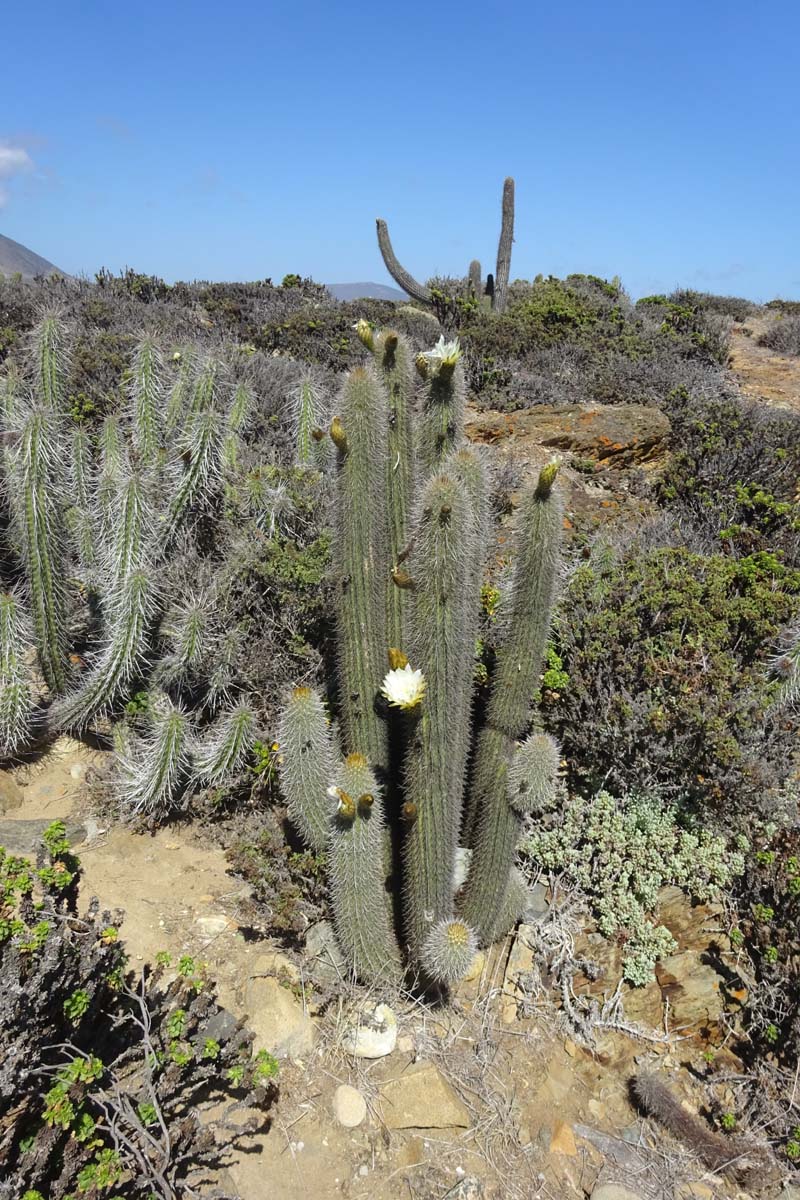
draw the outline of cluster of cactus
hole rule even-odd
[[[546,466],[520,503],[514,574],[505,609],[485,719],[473,745],[475,651],[490,523],[486,472],[482,456],[463,439],[465,388],[458,341],[444,342],[417,357],[403,336],[359,322],[357,329],[372,358],[346,376],[328,432],[336,450],[334,560],[337,678],[332,688],[338,719],[332,720],[322,694],[301,686],[287,696],[278,733],[282,784],[291,820],[308,845],[327,855],[336,936],[355,977],[370,981],[399,979],[406,970],[431,985],[449,985],[467,973],[478,945],[487,945],[510,928],[525,905],[525,889],[515,861],[524,820],[552,800],[560,758],[558,744],[535,727],[535,705],[555,594],[563,521],[554,461]],[[458,851],[470,851],[466,882],[456,890]]]
[[[504,180],[501,215],[501,231],[499,236],[495,275],[489,273],[484,283],[479,260],[474,260],[469,264],[468,281],[470,294],[481,304],[485,298],[492,311],[498,314],[504,313],[507,305],[514,223],[514,209],[515,187],[513,178],[509,177]],[[426,305],[432,304],[434,298],[431,288],[418,282],[399,262],[394,252],[385,220],[378,218],[376,222],[378,243],[386,268],[399,287],[415,300]]]
[[[71,413],[66,388],[69,346],[58,317],[47,314],[36,328],[24,370],[7,372],[2,381],[3,423],[4,572],[0,585],[0,759],[20,753],[39,735],[59,731],[82,731],[119,716],[135,693],[142,720],[114,724],[114,740],[119,753],[121,798],[130,812],[152,814],[170,807],[190,778],[214,785],[238,769],[256,737],[256,716],[245,698],[237,695],[231,655],[216,607],[214,577],[204,578],[196,526],[211,517],[234,473],[253,397],[246,383],[231,378],[222,362],[189,350],[177,351],[167,360],[153,337],[143,336],[132,357],[125,408],[91,427]],[[194,593],[185,586],[193,576],[201,586]],[[175,562],[184,563],[183,576],[175,579]]]

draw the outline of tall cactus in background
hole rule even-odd
[[[485,294],[491,298],[491,308],[499,314],[506,310],[514,227],[514,196],[515,188],[513,178],[507,177],[504,182],[502,202],[501,229],[498,243],[496,279],[489,275],[485,287],[481,284],[480,263],[474,259],[470,264],[468,279],[470,291],[478,300]],[[386,221],[379,218],[376,222],[378,244],[386,269],[401,289],[418,302],[428,305],[433,304],[434,296],[430,288],[418,282],[399,262],[393,249]]]
[[[549,626],[561,532],[561,510],[553,487],[558,465],[549,465],[522,504],[514,585],[485,727],[478,737],[472,790],[480,817],[464,895],[454,895],[467,766],[470,756],[475,647],[489,525],[487,485],[481,455],[463,445],[464,387],[458,343],[444,341],[415,360],[422,382],[412,403],[406,344],[393,333],[375,331],[364,321],[357,328],[375,363],[350,373],[329,431],[337,450],[334,582],[337,589],[338,700],[347,755],[337,764],[323,699],[309,688],[297,688],[286,701],[279,732],[281,776],[292,822],[315,849],[327,851],[337,939],[354,973],[369,981],[397,977],[401,958],[387,903],[387,826],[401,843],[400,876],[392,879],[402,901],[399,921],[411,971],[433,983],[451,985],[467,972],[477,945],[505,931],[524,906],[525,888],[514,866],[522,819],[545,803],[554,785],[560,752],[550,738],[528,731]],[[381,601],[389,578],[405,598],[399,621]],[[380,690],[389,710],[374,702],[387,659],[390,667]],[[392,726],[392,759],[387,754],[387,727]],[[399,749],[405,767],[396,769]]]

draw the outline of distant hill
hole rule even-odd
[[[0,234],[0,274],[11,275],[18,273],[30,278],[39,275],[48,275],[54,273],[64,274],[56,266],[19,243]]]
[[[380,299],[394,301],[406,301],[408,298],[406,294],[398,289],[390,286],[376,283],[355,283],[327,284],[327,288],[334,298],[344,301],[367,298]]]

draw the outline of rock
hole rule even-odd
[[[669,1004],[672,1026],[706,1026],[716,1024],[724,1009],[724,998],[720,990],[721,977],[714,968],[702,962],[700,954],[695,951],[686,951],[669,956],[656,964],[656,977],[663,997]]]
[[[526,904],[524,915],[526,922],[531,923],[546,913],[549,907],[549,902],[547,898],[547,888],[541,881],[537,881],[533,886],[528,888],[528,898]]]
[[[453,1089],[433,1064],[422,1063],[411,1067],[398,1078],[387,1081],[380,1087],[381,1117],[388,1129],[470,1127],[471,1121],[469,1113]]]
[[[203,1030],[203,1039],[211,1039],[220,1041],[232,1035],[236,1030],[238,1023],[237,1019],[233,1014],[224,1008],[218,1008],[210,1017]]]
[[[590,1200],[643,1200],[641,1194],[633,1191],[623,1185],[615,1183],[604,1183],[592,1189]]]
[[[356,1088],[343,1083],[336,1088],[333,1098],[333,1112],[337,1121],[345,1128],[355,1128],[365,1120],[367,1113],[367,1107],[365,1098]]]
[[[314,1024],[295,995],[273,977],[256,977],[248,980],[246,988],[246,1004],[249,1017],[248,1023],[255,1033],[254,1046],[256,1050],[264,1049],[279,1058],[301,1058],[313,1049],[316,1031]]]
[[[250,977],[263,976],[273,976],[286,978],[295,983],[301,983],[301,973],[295,962],[282,952],[273,949],[260,954],[253,961],[250,971]]]
[[[348,968],[336,941],[333,925],[326,920],[311,927],[306,934],[306,954],[311,972],[320,982],[337,983],[348,976]]]
[[[469,414],[466,425],[467,437],[474,442],[494,444],[501,442],[513,443],[515,447],[530,445],[571,451],[581,457],[594,459],[598,463],[615,467],[626,467],[652,460],[665,452],[671,428],[668,418],[661,411],[642,405],[539,405],[511,413],[490,411]]]
[[[475,1177],[469,1176],[463,1179],[454,1187],[448,1190],[446,1194],[449,1200],[479,1200],[483,1200],[486,1194],[484,1186],[480,1180]]]
[[[43,834],[53,822],[46,819],[2,819],[0,823],[0,845],[12,854],[19,855],[34,856],[42,842]],[[85,840],[86,832],[83,824],[73,823],[65,823],[66,837],[71,847],[77,845]]]
[[[698,1181],[680,1184],[675,1189],[673,1195],[675,1200],[713,1200],[715,1193],[713,1189],[708,1185]]]
[[[355,1057],[372,1059],[383,1057],[391,1053],[396,1047],[398,1032],[396,1015],[390,1007],[384,1004],[367,1003],[359,1008],[345,1029],[342,1041],[343,1049]]]
[[[195,923],[203,935],[207,937],[212,937],[217,936],[229,929],[234,929],[234,924],[225,914],[214,914],[216,915],[202,916],[195,918]]]
[[[564,1121],[559,1121],[554,1128],[551,1138],[549,1148],[550,1154],[560,1154],[574,1157],[578,1152],[572,1127]]]
[[[11,776],[6,773],[0,773],[0,814],[4,814],[17,809],[22,805],[24,798],[22,790]]]

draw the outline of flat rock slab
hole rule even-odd
[[[467,437],[474,442],[494,444],[508,440],[570,451],[608,466],[626,467],[652,460],[665,452],[671,427],[668,418],[658,409],[642,405],[571,405],[563,406],[539,405],[510,413],[492,410],[469,414],[466,425]]]
[[[17,855],[34,856],[42,842],[44,833],[53,822],[45,819],[0,819],[0,845],[10,853]],[[72,847],[86,840],[86,830],[84,825],[72,822],[66,824],[66,838]]]
[[[433,1064],[422,1063],[411,1067],[402,1075],[383,1084],[380,1089],[380,1112],[383,1122],[389,1129],[426,1128],[469,1128],[472,1123],[470,1114],[454,1090]]]

